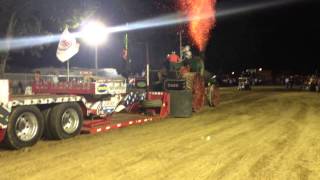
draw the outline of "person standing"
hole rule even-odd
[[[41,78],[41,74],[40,71],[36,71],[34,75],[34,80],[37,84],[38,83],[42,82]]]
[[[285,85],[288,90],[289,88],[289,77],[286,77],[285,80]]]
[[[53,72],[52,75],[52,83],[57,84],[59,83],[59,78],[56,72]]]
[[[171,70],[175,70],[176,64],[180,62],[180,58],[176,53],[174,50],[170,55],[167,56],[167,59],[169,63],[169,69]]]
[[[292,89],[294,84],[294,80],[293,76],[290,76],[289,80],[290,88],[291,89]]]

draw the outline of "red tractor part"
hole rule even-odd
[[[1,143],[4,139],[6,130],[4,129],[0,129],[0,141]]]
[[[170,113],[170,94],[166,92],[148,92],[147,95],[147,99],[150,100],[161,100],[162,102],[162,103],[161,107],[157,108],[152,108],[156,111],[160,113],[159,114],[160,118],[164,118],[168,116]]]
[[[141,125],[147,122],[155,121],[161,119],[158,117],[150,117],[134,114],[116,114],[118,115],[113,115],[113,116],[106,119],[94,120],[86,120],[83,125],[81,132],[85,134],[95,134],[97,133],[109,131],[115,129],[122,128],[133,125]]]

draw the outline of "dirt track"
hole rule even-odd
[[[292,92],[276,91],[269,89],[259,89],[251,92],[240,92],[232,90],[223,90],[222,104],[217,109],[207,109],[189,119],[170,119],[141,126],[137,126],[91,136],[83,135],[66,141],[42,141],[32,148],[16,151],[0,150],[0,179],[137,179],[291,179],[320,179],[320,94],[305,92]]]

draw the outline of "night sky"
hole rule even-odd
[[[276,71],[286,71],[298,73],[314,73],[317,69],[320,70],[319,39],[320,41],[320,25],[319,21],[320,13],[319,2],[310,0],[303,0],[296,3],[255,11],[240,14],[216,19],[217,23],[212,33],[206,52],[207,57],[206,62],[206,66],[209,71],[217,73],[227,73],[233,71],[241,71],[247,68],[255,68],[259,67]],[[177,32],[181,25],[129,32],[129,49],[135,70],[141,70],[145,62],[145,43],[149,42],[152,67],[159,68],[165,59],[166,54],[173,50],[177,51],[179,47]],[[111,26],[153,17],[174,11],[174,5],[173,1],[166,0],[152,1],[127,0],[126,6],[121,5],[120,1],[113,0],[111,1],[101,1],[102,5],[97,13],[104,20]],[[21,68],[31,68],[47,66],[65,66],[56,59],[55,54],[57,43],[52,45],[43,52],[43,56],[40,58],[31,57],[28,53],[24,55],[15,53],[9,63],[9,68],[11,72]],[[122,49],[124,33],[118,33],[110,36],[107,44],[99,48],[99,67],[114,67],[119,68],[121,63],[120,53]],[[93,67],[94,49],[81,43],[80,53],[75,56],[71,61],[71,66],[86,67]],[[243,6],[259,2],[246,0],[240,1],[222,0],[218,2],[218,11],[224,8]],[[191,42],[185,33],[184,38],[184,42]],[[194,49],[195,54],[198,52]]]
[[[208,56],[207,67],[215,71],[240,71],[246,68],[251,68],[262,67],[266,69],[270,69],[276,71],[285,71],[301,73],[314,73],[318,68],[320,71],[320,59],[318,43],[320,39],[319,31],[320,27],[319,19],[320,11],[319,2],[313,1],[303,1],[299,3],[284,5],[277,7],[243,14],[226,18],[219,19],[216,27],[213,33],[213,37],[208,46]]]

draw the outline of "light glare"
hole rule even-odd
[[[94,21],[87,23],[84,27],[81,32],[81,38],[85,40],[84,41],[90,45],[100,45],[106,41],[109,33],[108,34],[108,30],[106,26],[100,22]]]
[[[72,33],[78,38],[83,38],[87,42],[92,45],[96,46],[106,41],[108,34],[120,32],[129,31],[167,26],[186,23],[193,20],[212,18],[210,14],[202,14],[201,16],[193,17],[187,17],[180,13],[175,13],[166,15],[141,21],[134,22],[127,24],[106,28],[102,23],[96,22],[91,22],[87,24],[82,31],[77,33]],[[60,35],[53,35],[51,36],[37,36],[25,37],[9,39],[4,38],[0,38],[0,52],[5,52],[11,50],[20,49],[53,43],[59,41]],[[269,2],[253,4],[252,5],[230,8],[222,9],[218,9],[216,16],[218,18],[220,18],[252,11],[264,9],[295,2],[303,1],[301,0],[286,0],[276,1],[274,0]]]

